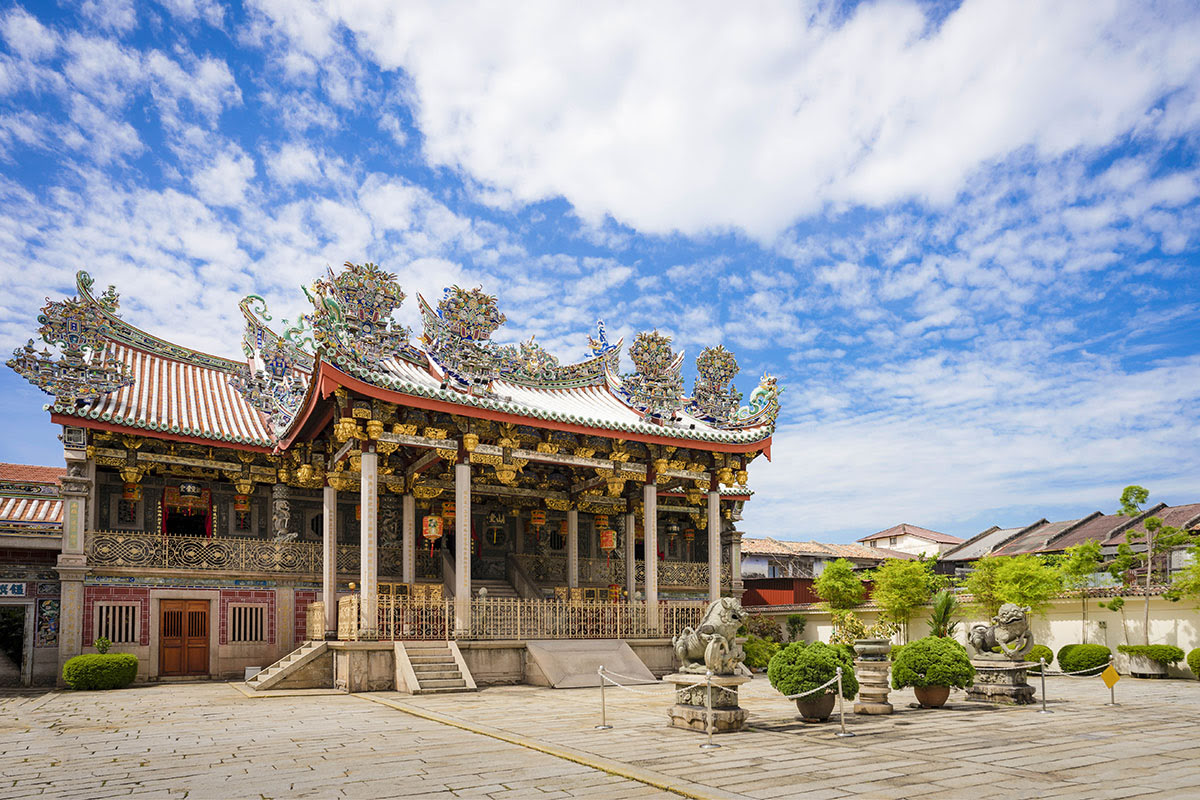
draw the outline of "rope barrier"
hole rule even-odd
[[[806,692],[790,695],[785,695],[784,699],[792,700],[799,699],[804,697],[821,691],[838,682],[838,677],[836,676],[824,684]]]

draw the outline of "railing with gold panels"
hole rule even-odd
[[[689,562],[661,561],[658,565],[659,587],[703,588],[708,586],[709,569],[707,562]],[[518,554],[513,557],[520,562],[528,575],[543,586],[566,584],[567,560],[564,556],[537,554]],[[596,585],[621,584],[625,579],[625,567],[623,559],[615,558],[609,559],[579,558],[579,583]],[[637,561],[635,565],[635,577],[640,586],[645,584],[645,561]],[[730,566],[722,563],[721,574],[722,586],[730,585]]]
[[[306,613],[306,640],[311,641],[321,641],[325,639],[325,605],[324,601],[314,601],[307,606]]]

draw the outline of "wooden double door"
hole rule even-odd
[[[160,656],[159,675],[166,676],[205,675],[209,674],[209,602],[190,600],[162,600],[160,604]]]

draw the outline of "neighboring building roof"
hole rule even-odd
[[[959,544],[963,542],[962,538],[924,528],[906,523],[902,523],[893,527],[861,538],[856,541],[863,542],[878,539],[909,535],[939,544]]]
[[[1148,515],[1160,518],[1165,525],[1180,528],[1186,530],[1195,530],[1200,529],[1200,503],[1195,503],[1176,506],[1166,507]],[[1144,518],[1125,529],[1114,532],[1105,543],[1114,545],[1126,541],[1127,534],[1135,532],[1145,534]]]
[[[972,560],[989,554],[998,546],[1019,534],[1029,526],[1013,528],[1001,528],[993,526],[943,554],[940,561],[959,560]],[[1038,524],[1046,520],[1040,520]]]
[[[62,504],[59,481],[66,473],[65,468],[5,463],[0,463],[0,530],[11,532],[45,532],[56,533],[61,530],[62,516]]]
[[[741,548],[743,555],[770,555],[820,558],[824,559],[839,558],[879,561],[891,558],[904,559],[916,559],[917,555],[881,548],[867,547],[855,544],[821,543],[814,541],[797,542],[777,540],[769,537],[760,539],[743,537]]]
[[[1041,521],[1026,529],[1016,537],[993,550],[993,554],[1002,555],[1012,555],[1041,550],[1051,539],[1084,522],[1098,516],[1099,512],[1084,518],[1054,522]]]
[[[770,537],[758,538],[742,537],[741,542],[741,552],[743,556],[750,555],[771,555],[794,556],[807,555],[807,553],[798,552],[794,547],[795,543],[787,542],[781,542]]]
[[[1128,528],[1137,519],[1115,514],[1113,515],[1103,515],[1087,518],[1079,525],[1069,529],[1048,542],[1039,549],[1043,551],[1056,552],[1089,541],[1104,542]]]

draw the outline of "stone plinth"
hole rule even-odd
[[[666,676],[662,680],[676,684],[676,703],[669,711],[669,726],[703,733],[707,732],[706,687],[690,685],[704,681],[705,675],[676,673]],[[751,679],[741,675],[714,675],[711,680],[712,686],[712,721],[714,734],[740,731],[748,716],[748,711],[738,706],[738,687]]]
[[[875,660],[857,659],[855,663],[855,673],[859,682],[859,695],[853,709],[855,714],[874,715],[885,715],[893,713],[893,707],[888,701],[889,694],[888,673],[890,662],[886,660]]]
[[[989,660],[971,660],[976,670],[975,684],[967,690],[967,699],[973,701],[1012,705],[1025,705],[1034,703],[1035,688],[1027,684],[1027,670],[1037,664],[1030,662],[1009,662]]]

